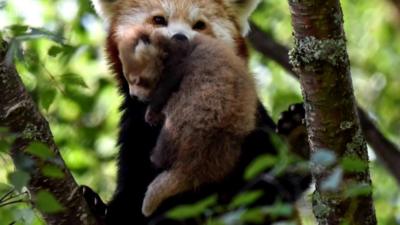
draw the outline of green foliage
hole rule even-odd
[[[49,147],[44,144],[40,143],[32,143],[27,147],[26,152],[45,160],[50,158],[54,157],[54,153],[53,151],[49,149]]]
[[[51,178],[55,178],[62,179],[64,176],[64,174],[62,170],[56,166],[52,165],[45,165],[42,169],[42,173],[47,177]]]
[[[169,218],[177,220],[183,220],[191,218],[198,218],[204,214],[209,208],[215,205],[217,201],[217,197],[215,196],[211,196],[197,203],[190,205],[185,205],[179,206],[167,212],[166,215]]]
[[[353,172],[361,172],[365,171],[368,167],[368,164],[360,159],[353,157],[344,157],[341,161],[341,165],[344,170],[346,171]]]
[[[17,170],[17,171],[8,174],[9,183],[13,185],[15,189],[21,191],[23,187],[27,186],[28,183],[30,179],[30,176],[28,172],[22,171]]]
[[[264,195],[264,194],[263,190],[257,190],[255,191],[249,191],[238,194],[232,201],[227,208],[232,209],[240,207],[247,206],[253,203],[257,200]]]
[[[64,209],[63,207],[51,193],[46,191],[39,191],[36,196],[35,199],[35,204],[37,208],[41,211],[52,214],[53,213],[57,213],[63,211]]]
[[[110,198],[114,188],[116,171],[115,164],[117,127],[119,117],[118,108],[121,99],[118,95],[113,77],[108,71],[103,52],[104,29],[94,14],[89,0],[50,1],[46,0],[17,0],[13,1],[0,1],[0,37],[11,41],[11,47],[7,56],[7,61],[14,61],[23,81],[49,122],[56,142],[67,165],[79,183],[91,186],[106,200]],[[355,88],[358,101],[369,113],[375,117],[382,131],[393,141],[400,145],[400,115],[398,111],[400,78],[397,73],[400,69],[400,30],[397,18],[389,1],[370,0],[366,1],[347,0],[342,2],[345,18],[345,26]],[[259,93],[265,105],[275,118],[292,103],[301,101],[301,93],[299,83],[292,78],[278,65],[253,51],[251,55],[250,65],[258,79]],[[289,208],[279,203],[268,210],[247,208],[262,192],[245,192],[227,206],[218,206],[209,200],[179,209],[171,214],[177,219],[182,215],[188,217],[207,216],[216,212],[221,212],[223,216],[215,218],[210,216],[209,225],[238,224],[248,221],[256,221],[269,214],[289,212]],[[398,224],[395,219],[399,214],[400,191],[395,182],[379,163],[372,157],[372,176],[374,184],[373,190],[379,224],[386,225]],[[283,1],[264,0],[253,17],[254,21],[273,36],[280,42],[288,46],[292,46],[292,30],[287,2]],[[10,189],[12,185],[19,189],[26,185],[29,179],[25,171],[32,167],[32,161],[23,156],[18,156],[16,172],[8,154],[15,135],[0,127],[0,197]],[[253,162],[244,175],[246,179],[251,180],[263,171],[269,170],[271,176],[278,176],[290,166],[293,160],[284,146],[277,138],[272,138],[276,145],[283,149],[277,157],[265,155]],[[367,166],[350,158],[338,161],[336,157],[328,152],[321,151],[311,159],[323,168],[333,168],[335,172],[326,179],[326,188],[334,189],[341,180],[340,171],[362,171]],[[25,204],[0,207],[0,224],[10,224],[14,221],[24,225],[40,225],[44,223],[30,207]],[[30,146],[28,153],[47,160],[52,157],[52,152],[45,146]],[[44,167],[41,172],[50,178],[62,178],[64,172],[51,164]],[[369,192],[371,188],[360,185],[348,190],[349,197]],[[44,197],[35,200],[46,209],[48,199],[56,200],[45,192]],[[312,225],[312,215],[307,216],[305,225]],[[238,210],[229,213],[225,212],[230,207]]]
[[[266,155],[261,156],[254,160],[249,166],[246,170],[244,176],[246,180],[250,180],[253,179],[261,173],[275,166],[278,160],[277,159],[274,155],[270,155],[266,154]]]

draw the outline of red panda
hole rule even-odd
[[[161,130],[160,126],[151,126],[146,122],[145,116],[151,122],[151,111],[148,104],[143,100],[149,100],[152,106],[152,96],[140,100],[135,96],[146,96],[158,95],[154,93],[147,93],[144,89],[137,92],[132,92],[124,75],[124,68],[120,56],[121,40],[140,27],[151,27],[148,29],[162,29],[164,36],[171,38],[176,35],[182,34],[189,39],[189,43],[194,43],[198,34],[204,35],[219,42],[245,60],[247,56],[247,50],[243,36],[248,30],[247,19],[260,0],[92,0],[98,14],[103,18],[107,28],[106,53],[112,70],[120,84],[120,91],[124,98],[121,107],[121,113],[120,130],[118,139],[119,147],[117,187],[112,200],[106,205],[98,203],[102,200],[89,188],[85,186],[88,204],[94,204],[95,211],[101,211],[100,216],[105,216],[106,224],[157,224],[163,212],[178,204],[185,203],[200,199],[212,193],[217,193],[221,199],[230,199],[246,185],[246,181],[242,177],[244,170],[251,161],[259,155],[267,153],[276,154],[276,150],[269,140],[269,130],[275,130],[275,124],[259,102],[257,112],[257,126],[247,138],[242,147],[240,158],[233,173],[226,180],[209,185],[207,187],[172,198],[162,204],[155,214],[149,218],[144,217],[141,212],[144,194],[150,182],[159,175],[149,157],[156,144]],[[269,196],[262,200],[262,204],[270,204],[271,199],[279,198],[279,196],[286,196],[286,192],[281,193],[268,183],[261,182],[259,186],[267,192]],[[163,167],[169,168],[174,160],[161,155],[153,154],[152,161]],[[130,82],[147,86],[148,90],[153,90],[152,84],[164,82],[155,76],[155,80],[134,80]],[[289,194],[294,199],[299,196],[299,192],[294,191]],[[282,181],[286,184],[286,179],[292,179],[292,175],[282,176]],[[161,70],[157,66],[151,65],[147,68]],[[288,189],[294,189],[293,185],[288,183]],[[140,38],[145,43],[149,41],[145,38]],[[134,70],[138,68],[125,68],[125,70]],[[160,63],[165,66],[165,61],[151,63]],[[173,97],[166,102],[171,104]],[[198,224],[194,222],[188,224]]]
[[[129,85],[130,93],[141,99],[150,99],[150,107],[154,99],[164,98],[165,106],[160,108],[165,116],[165,120],[151,157],[153,162],[159,167],[167,169],[155,178],[149,186],[145,196],[142,211],[145,216],[150,216],[164,200],[183,192],[193,190],[202,185],[221,181],[232,171],[241,154],[241,146],[246,136],[250,134],[256,125],[257,97],[255,86],[252,76],[248,73],[245,61],[236,55],[235,51],[222,41],[202,34],[196,34],[190,39],[182,34],[171,39],[155,31],[145,31],[137,28],[133,33],[124,37],[124,40],[120,40],[119,50],[125,78]],[[164,75],[165,85],[169,83],[168,79],[176,80],[173,76],[181,77],[179,89],[173,94],[165,90],[164,84],[157,85],[157,81]],[[158,89],[162,89],[158,97],[151,93],[157,93]],[[162,64],[163,58],[167,58],[167,65]],[[165,95],[172,97],[165,100]],[[146,61],[149,65],[143,66]],[[145,33],[151,33],[148,37]]]

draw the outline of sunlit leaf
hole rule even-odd
[[[276,203],[272,205],[264,208],[262,209],[264,214],[265,213],[269,215],[269,216],[276,217],[287,217],[293,214],[293,209],[294,211],[293,205],[290,204]]]
[[[63,74],[61,77],[61,82],[66,85],[80,86],[83,87],[87,88],[88,87],[83,79],[80,75],[71,73],[67,73],[69,74]]]
[[[56,89],[48,87],[49,88],[43,88],[40,93],[40,103],[42,107],[46,110],[48,110],[54,101],[56,97],[57,93]]]
[[[196,218],[202,215],[207,209],[216,204],[217,200],[217,196],[211,196],[199,202],[192,205],[184,205],[176,207],[166,213],[167,217],[172,219],[179,220],[183,220],[191,218]]]
[[[271,168],[276,164],[278,160],[276,156],[267,154],[265,155],[260,156],[251,163],[247,168],[245,172],[244,178],[247,180],[250,180],[254,178],[258,175],[266,170]]]
[[[27,32],[29,28],[27,25],[20,25],[16,24],[14,25],[8,27],[8,28],[12,33],[14,36],[18,36],[23,34]]]
[[[60,179],[64,177],[64,173],[63,172],[59,167],[52,165],[46,165],[42,168],[42,172],[44,176],[51,178],[56,178]]]
[[[42,190],[37,193],[35,200],[36,206],[41,212],[48,213],[53,214],[51,213],[56,213],[60,212],[64,210],[64,208],[51,193]]]
[[[345,194],[348,197],[367,196],[370,195],[372,192],[372,186],[368,184],[362,183],[359,184],[356,184],[346,189]]]
[[[368,167],[368,162],[364,162],[364,161],[358,158],[352,157],[346,157],[341,160],[341,165],[343,169],[344,170],[350,172],[361,172],[365,171]]]
[[[26,151],[27,152],[42,159],[48,159],[54,157],[54,152],[51,150],[50,150],[48,146],[42,143],[35,142],[35,143],[30,144]]]
[[[264,193],[262,190],[254,191],[249,191],[241,193],[235,197],[229,205],[230,210],[231,209],[235,208],[249,205],[253,203],[261,197]]]

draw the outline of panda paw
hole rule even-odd
[[[289,145],[289,149],[294,153],[304,158],[309,158],[309,149],[307,132],[305,124],[305,112],[304,107],[302,103],[296,103],[298,104],[293,104],[289,106],[288,110],[282,112],[277,124],[277,133],[283,135],[287,140]]]
[[[164,118],[165,119],[163,114],[161,113],[156,112],[153,110],[149,108],[147,108],[145,115],[145,121],[151,126],[156,126],[163,122]]]
[[[277,133],[278,133],[285,136],[289,135],[291,132],[297,128],[306,126],[305,125],[305,111],[302,103],[297,103],[289,106],[288,110],[282,112],[278,121],[277,126]]]
[[[82,185],[81,187],[80,185],[80,190],[84,197],[91,211],[95,216],[100,218],[104,218],[107,216],[108,210],[108,206],[101,200],[100,196],[89,187],[84,185]]]

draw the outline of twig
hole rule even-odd
[[[19,200],[18,200],[7,202],[0,204],[0,208],[2,207],[6,207],[4,206],[20,203],[27,203],[25,200],[21,199]]]
[[[9,199],[11,199],[6,197],[10,196],[15,190],[16,189],[13,189],[11,190],[4,195],[0,198],[0,203],[1,203],[8,200]]]

